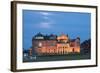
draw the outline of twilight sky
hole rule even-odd
[[[81,42],[88,39],[89,37],[90,39],[91,31],[91,15],[90,13],[86,13],[72,12],[62,12],[46,11],[41,11],[27,10],[23,10],[23,48],[26,49],[30,48],[32,45],[32,37],[38,33],[40,32],[44,34],[53,34],[60,35],[61,33],[68,34],[71,39],[73,39],[77,37],[77,36],[80,37]]]

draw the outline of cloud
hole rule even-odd
[[[47,12],[38,12],[41,14],[45,16],[52,15],[51,13]]]
[[[39,24],[39,28],[47,28],[47,29],[52,27],[52,24],[49,22],[42,22]]]
[[[39,12],[39,13],[42,17],[42,22],[36,24],[37,29],[38,28],[42,28],[45,29],[52,28],[54,26],[51,24],[54,24],[53,20],[49,17],[53,14],[49,12]]]

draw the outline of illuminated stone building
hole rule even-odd
[[[51,34],[52,35],[44,35],[40,33],[36,34],[32,39],[32,49],[30,50],[31,56],[33,51],[34,54],[32,55],[36,54],[34,55],[60,55],[72,53],[80,53],[80,38],[79,37],[75,39],[69,39],[69,36],[64,34],[62,34],[59,36]]]
[[[57,36],[52,34],[50,35],[44,35],[40,33],[39,33],[33,37],[32,42],[32,46],[34,50],[35,48],[36,53],[39,55],[45,54],[43,55],[50,54],[54,54],[57,47],[56,48],[57,43],[57,39],[56,41]]]

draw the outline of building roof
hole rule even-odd
[[[32,40],[56,40],[57,37],[58,36],[53,34],[49,35],[44,35],[39,32],[39,33],[34,36],[33,36]],[[43,37],[43,39],[37,39],[37,37]]]
[[[36,34],[35,37],[40,37],[40,36],[44,37],[44,35],[39,32],[39,33]]]
[[[58,39],[56,40],[68,40],[69,39],[68,35],[62,34],[56,38]]]
[[[77,38],[78,39],[81,39],[78,37],[75,39],[70,39],[69,38],[68,35],[63,34],[59,36],[53,34],[47,35],[45,35],[39,32],[40,33],[37,33],[34,37],[33,35],[32,42],[34,40],[53,40],[64,39],[65,40],[69,39],[71,41],[69,42],[75,42]],[[61,43],[63,42],[58,42]],[[37,39],[37,38],[38,38],[39,39]]]

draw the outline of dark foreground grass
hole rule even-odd
[[[35,56],[31,57],[27,56],[23,58],[23,62],[38,62],[51,61],[55,61],[68,60],[76,60],[89,59],[91,58],[90,53],[86,53],[88,54],[73,54],[59,55],[55,55],[41,56]]]

